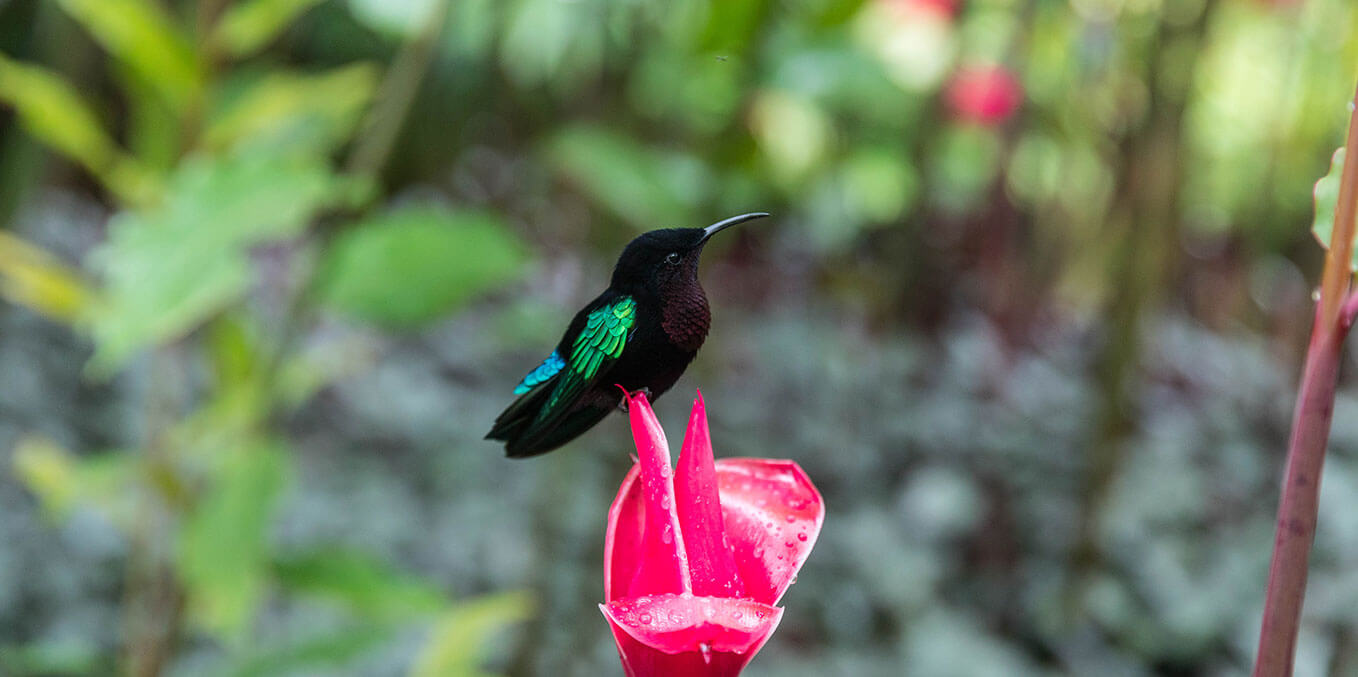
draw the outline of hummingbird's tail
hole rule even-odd
[[[616,402],[606,403],[580,403],[573,411],[553,416],[542,416],[542,409],[547,402],[550,388],[541,388],[522,396],[510,405],[496,420],[486,439],[505,441],[506,456],[513,458],[524,458],[543,454],[558,448],[579,436],[595,425],[617,406]]]

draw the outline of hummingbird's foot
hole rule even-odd
[[[645,395],[648,401],[652,398],[652,393],[649,387],[644,387],[630,392],[629,395],[636,394],[641,394]],[[619,402],[618,409],[624,413],[629,413],[628,400],[626,396]]]

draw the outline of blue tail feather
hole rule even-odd
[[[553,351],[541,364],[528,373],[514,389],[514,394],[519,395],[526,393],[535,387],[556,375],[566,364],[556,351]]]

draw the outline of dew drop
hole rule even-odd
[[[804,542],[808,540],[808,535],[804,532],[800,533],[798,533],[797,537],[799,540]]]
[[[661,504],[662,510],[668,511],[671,507],[671,502],[668,494],[662,498]]]
[[[787,515],[786,518],[786,522],[791,523],[795,522],[796,520],[795,516],[793,515]]]
[[[671,468],[667,465],[663,465],[660,469],[659,473],[662,478],[666,478],[670,477],[671,473]]]
[[[649,625],[653,619],[649,613],[642,613],[639,618],[640,622],[645,625]]]
[[[764,548],[756,548],[753,553],[753,556],[757,559],[762,559],[764,552]]]
[[[794,542],[789,540],[785,542],[785,546],[789,549],[791,549],[795,547],[795,546]]]
[[[737,610],[735,611],[734,611],[732,615],[733,619],[737,620],[741,619],[743,615],[741,611]]]
[[[706,665],[710,665],[712,659],[711,652],[711,648],[709,644],[705,642],[700,642],[699,645],[700,652]]]
[[[667,544],[671,544],[673,541],[673,536],[671,528],[669,525],[666,525],[662,531],[661,537],[663,543]]]

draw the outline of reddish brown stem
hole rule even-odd
[[[1341,328],[1345,331],[1349,330],[1358,316],[1358,291],[1350,294],[1344,303],[1340,311],[1339,321]]]
[[[1295,644],[1307,577],[1307,565],[1317,519],[1319,486],[1325,449],[1329,435],[1343,334],[1338,328],[1319,326],[1321,309],[1318,305],[1316,330],[1309,347],[1295,412],[1275,536],[1275,542],[1254,677],[1285,677],[1291,675]]]
[[[1351,293],[1353,241],[1358,204],[1358,106],[1352,113],[1347,137],[1345,158],[1330,245],[1326,257],[1319,299],[1296,404],[1279,509],[1254,677],[1289,677],[1292,673],[1294,654],[1307,577],[1309,553],[1314,538],[1318,509],[1319,485],[1330,428],[1343,343],[1358,311],[1358,294]]]

